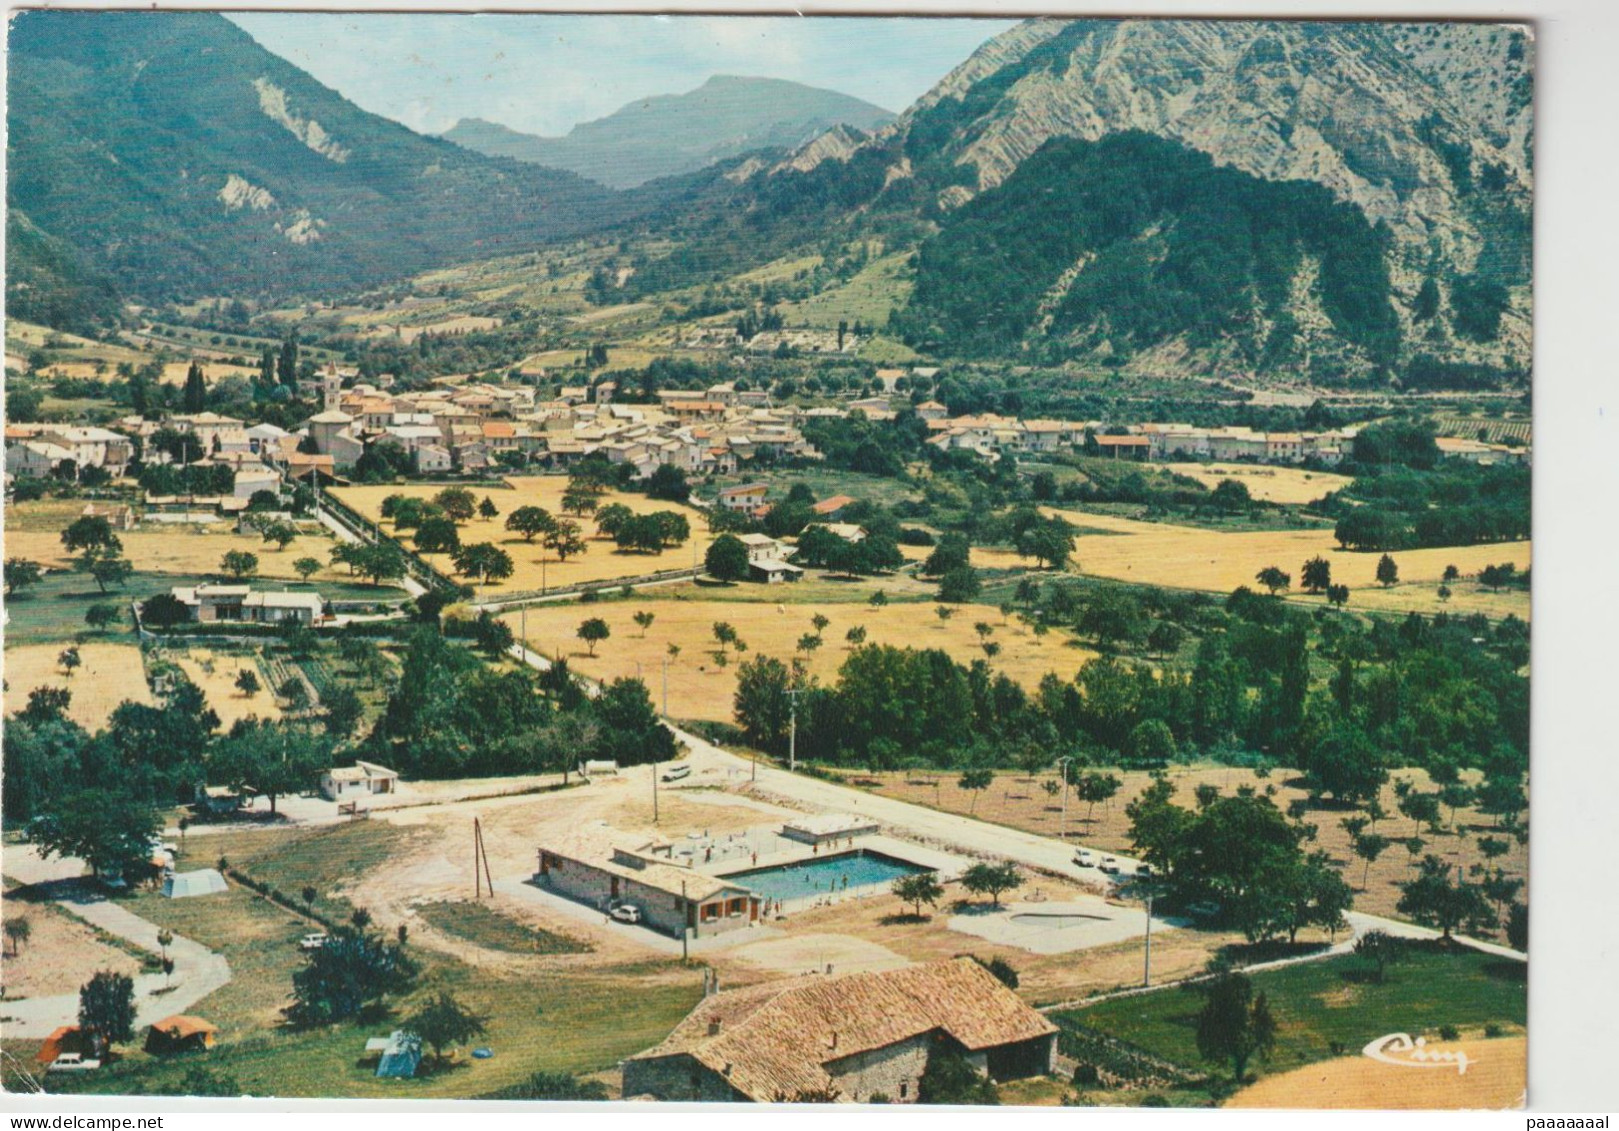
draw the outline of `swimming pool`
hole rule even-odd
[[[898,877],[925,872],[931,869],[876,852],[863,849],[836,855],[819,857],[793,863],[727,874],[725,879],[741,884],[766,899],[786,901],[889,884]]]

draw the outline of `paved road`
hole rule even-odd
[[[175,935],[167,950],[174,963],[173,975],[141,974],[134,977],[137,1034],[156,1021],[182,1012],[231,981],[232,972],[225,957],[183,936]],[[59,907],[100,929],[124,939],[154,954],[159,953],[159,927],[83,885],[56,902]],[[0,1002],[0,1032],[7,1038],[42,1039],[59,1026],[77,1024],[78,997],[77,993]],[[65,879],[82,875],[83,863],[76,860],[42,860],[27,846],[8,846],[5,851],[5,873],[25,884]]]

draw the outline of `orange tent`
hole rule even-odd
[[[176,1052],[212,1048],[219,1029],[203,1019],[189,1015],[172,1015],[153,1024],[150,1028],[145,1046],[146,1051],[153,1053]]]
[[[54,1030],[45,1040],[36,1055],[36,1062],[43,1066],[49,1066],[64,1052],[85,1052],[87,1043],[79,1027],[75,1026],[61,1026]]]

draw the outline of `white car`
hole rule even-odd
[[[666,771],[661,775],[661,779],[666,782],[679,781],[691,775],[692,767],[688,764],[673,767]]]
[[[1095,867],[1095,855],[1091,850],[1081,848],[1075,854],[1073,860],[1074,864],[1081,867]]]
[[[1121,871],[1121,866],[1117,858],[1113,856],[1105,856],[1099,866],[1099,870],[1104,873],[1111,874],[1119,874]]]
[[[58,1055],[48,1068],[47,1072],[66,1072],[89,1071],[101,1068],[101,1060],[91,1057],[85,1057],[81,1054],[69,1052]]]
[[[326,945],[329,937],[324,933],[317,932],[304,935],[299,942],[300,948],[307,951],[320,949]]]
[[[626,904],[621,904],[610,909],[609,913],[613,919],[621,922],[635,924],[640,923],[642,917],[640,909],[636,905]]]

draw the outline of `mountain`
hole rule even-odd
[[[640,99],[601,119],[580,124],[561,138],[537,137],[478,119],[464,119],[441,136],[472,151],[570,171],[615,188],[628,188],[663,177],[692,172],[751,150],[797,147],[834,127],[853,127],[866,133],[892,122],[895,115],[875,105],[847,95],[777,79],[716,75],[692,92]]]
[[[127,297],[159,302],[210,294],[331,294],[452,261],[522,249],[619,219],[641,205],[574,175],[476,154],[361,110],[275,55],[220,15],[199,12],[27,11],[13,18],[9,48],[8,227],[42,235],[24,246],[42,255],[11,264],[9,284],[40,286],[55,264],[69,264],[76,278],[109,275]]]
[[[1331,380],[1389,374],[1419,383],[1464,384],[1526,374],[1529,366],[1533,43],[1526,28],[1506,25],[1039,19],[1023,22],[987,43],[888,126],[856,146],[738,172],[739,186],[719,189],[708,220],[723,246],[776,252],[791,240],[824,241],[842,216],[869,229],[881,224],[920,247],[914,295],[901,320],[912,343],[951,352],[1017,351],[1167,372],[1242,374],[1261,368]],[[1215,205],[1184,178],[1186,154],[1201,154],[1243,200],[1229,219],[1253,242],[1271,240],[1258,183],[1317,185],[1359,222],[1380,250],[1351,289],[1380,309],[1347,318],[1327,290],[1337,249],[1308,237],[1313,224],[1346,234],[1352,227],[1317,194],[1297,197],[1275,247],[1236,247]],[[1015,290],[1036,289],[1033,305],[1008,321],[956,301],[975,272],[969,246],[995,259],[994,240],[1021,230],[1050,231]],[[1076,293],[1108,298],[1085,275],[1097,266],[1113,269],[1129,245],[1136,285],[1196,298],[1183,323],[1079,304]],[[1140,227],[1128,231],[1092,225],[1094,240],[1059,230],[1062,208],[1107,212],[1079,172],[1132,190],[1125,172],[1145,179],[1117,210]],[[1200,254],[1237,257],[1202,277],[1245,288],[1240,317],[1221,295],[1196,295]],[[1094,143],[1126,133],[1155,136],[1165,146],[1062,147],[1019,184],[1026,165],[1058,142]],[[703,270],[716,258],[686,246],[667,258]],[[1223,335],[1204,320],[1215,306],[1236,321]],[[1011,292],[980,292],[980,305],[1006,308]],[[1348,333],[1383,322],[1387,306],[1395,335]],[[636,275],[645,284],[669,274],[654,262]],[[1282,289],[1272,273],[1285,264],[1291,272]],[[1066,262],[1048,262],[1060,247],[1074,253]]]

